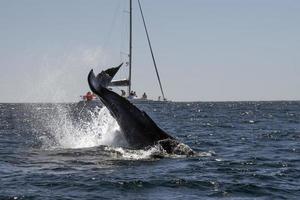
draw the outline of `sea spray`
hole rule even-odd
[[[63,104],[54,104],[50,110],[49,109],[45,112],[37,111],[35,115],[36,123],[34,124],[40,128],[36,135],[42,144],[43,148],[84,148],[93,147],[101,145],[116,146],[127,146],[117,123],[105,107],[101,108],[97,107],[93,109],[86,109],[84,114],[76,116],[78,110]]]
[[[165,157],[178,158],[192,156],[187,152],[192,151],[188,146],[181,143],[178,145],[174,154],[169,154],[164,150],[162,146],[158,144],[145,149],[135,150],[126,148],[128,146],[119,126],[106,107],[97,107],[92,108],[86,107],[81,107],[77,104],[51,104],[48,106],[43,105],[39,106],[34,106],[35,117],[33,127],[35,129],[36,137],[41,148],[49,150],[54,149],[78,149],[102,146],[105,147],[98,150],[108,152],[110,156],[110,159],[141,160],[154,159]],[[192,154],[195,156],[201,156],[197,154]]]
[[[106,50],[101,47],[93,46],[95,47],[91,47],[77,46],[79,47],[68,48],[61,52],[44,51],[36,52],[25,56],[33,56],[27,62],[23,63],[29,70],[22,71],[21,75],[22,84],[19,85],[15,93],[18,93],[17,101],[22,102],[73,102],[79,98],[80,95],[87,91],[87,82],[86,78],[90,69],[94,68],[100,71],[103,69],[103,66],[109,66],[113,63],[120,62],[114,60]]]

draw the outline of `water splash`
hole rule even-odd
[[[160,144],[144,149],[135,150],[126,148],[128,146],[119,126],[106,107],[101,108],[97,107],[93,109],[85,109],[81,113],[82,109],[75,109],[65,104],[55,104],[51,107],[35,107],[36,113],[39,113],[38,118],[38,122],[41,126],[37,134],[37,137],[43,149],[76,149],[96,147],[101,146],[105,146],[103,150],[109,152],[109,155],[115,155],[116,159],[135,160],[153,159],[166,157],[177,158],[191,156],[203,156],[196,153],[188,146],[182,143],[178,144],[173,153],[169,154],[166,152]]]
[[[71,110],[65,106],[57,104],[54,110],[41,120],[43,128],[42,134],[39,135],[39,138],[44,148],[86,148],[93,147],[101,145],[118,146],[126,146],[126,142],[123,136],[117,123],[111,115],[110,115],[108,110],[104,107],[100,109],[97,107],[92,110],[87,110],[84,115],[78,117],[77,119],[73,117],[73,114]]]
[[[115,159],[130,160],[150,160],[164,158],[177,158],[198,157],[210,157],[214,155],[210,152],[196,152],[193,154],[188,154],[190,147],[182,143],[180,143],[176,152],[170,154],[165,151],[162,146],[158,144],[145,149],[140,149],[136,150],[119,147],[111,147],[107,146],[104,150],[115,154],[112,154]],[[179,152],[179,148],[181,148],[181,152]]]
[[[32,58],[26,63],[22,63],[25,65],[24,69],[31,69],[29,70],[21,71],[22,76],[21,78],[23,84],[18,86],[17,90],[18,96],[18,101],[23,102],[73,102],[77,100],[80,94],[84,93],[88,88],[86,78],[91,68],[102,69],[100,66],[109,66],[118,62],[113,59],[107,51],[101,47],[78,47],[76,48],[68,49],[64,52],[45,52],[33,53]],[[32,84],[32,76],[34,79],[36,84]]]
[[[120,147],[106,147],[105,150],[111,152],[115,152],[117,156],[117,158],[121,158],[127,160],[145,160],[159,158],[166,157],[167,155],[167,154],[158,144],[147,149],[140,149],[138,150],[128,149]]]

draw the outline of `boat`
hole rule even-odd
[[[139,8],[143,23],[144,28],[147,38],[147,40],[152,59],[160,89],[162,98],[159,96],[157,100],[154,100],[148,99],[147,94],[145,93],[140,97],[139,98],[136,94],[132,89],[132,55],[132,43],[133,39],[132,34],[133,25],[132,20],[132,13],[133,15],[132,6],[133,0],[129,0],[129,36],[128,57],[128,62],[126,62],[126,65],[128,65],[128,77],[123,79],[117,80],[113,79],[109,84],[109,88],[113,90],[117,87],[127,88],[126,91],[122,89],[121,90],[121,94],[119,94],[130,101],[138,102],[153,101],[167,101],[167,100],[164,93],[162,84],[160,78],[156,62],[149,35],[144,16],[140,0],[137,0]],[[86,104],[90,104],[96,102],[94,101],[99,102],[99,100],[97,97],[88,99],[83,96],[82,102]]]
[[[132,89],[132,80],[131,82],[132,76],[132,40],[133,42],[132,33],[133,26],[132,19],[132,13],[133,15],[132,6],[132,0],[129,0],[129,42],[128,51],[129,49],[128,58],[128,78],[127,78],[120,80],[112,80],[109,86],[112,87],[127,87],[127,93],[123,90],[121,90],[121,95],[127,98],[128,100],[133,101],[155,101],[148,99],[146,92],[145,94],[144,92],[140,99]],[[146,35],[148,44],[152,59],[156,74],[160,89],[162,97],[162,98],[158,97],[157,101],[167,101],[166,97],[165,96],[163,88],[159,74],[154,54],[151,43],[150,38],[146,24],[140,0],[137,0],[138,4],[138,8],[139,8],[143,23],[144,28]]]
[[[93,108],[97,106],[101,105],[101,101],[100,100],[96,95],[89,91],[84,95],[80,96],[81,98],[81,100],[77,103],[77,107],[81,109],[80,113],[81,111],[82,113],[82,109],[88,106],[89,107]]]

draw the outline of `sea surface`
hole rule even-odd
[[[86,105],[68,104],[0,104],[0,199],[64,199],[68,200],[83,199],[267,199],[300,199],[300,101],[280,101],[276,102],[193,102],[187,103],[165,102],[143,102],[137,103],[138,107],[146,111],[160,127],[197,152],[196,156],[168,155],[155,146],[142,150],[132,150],[125,148],[126,142],[117,124],[106,108],[90,107]]]

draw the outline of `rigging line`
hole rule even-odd
[[[150,39],[146,25],[143,13],[141,5],[140,0],[138,0],[138,2],[142,18],[144,26],[144,27],[146,34],[148,42],[148,43],[150,50],[152,58],[156,73],[159,83],[160,88],[162,95],[162,96],[165,101],[165,98],[161,82],[157,67],[155,59],[152,48],[151,44]]]

